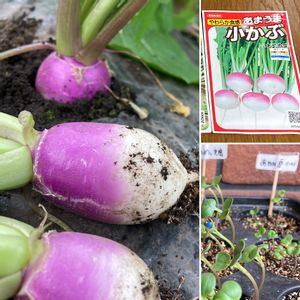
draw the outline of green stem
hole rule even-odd
[[[223,88],[226,88],[226,84],[225,71],[223,65],[223,52],[221,48],[221,38],[222,38],[219,31],[217,29],[217,40],[218,48],[217,48],[219,60],[220,68],[221,77],[222,85]]]
[[[102,0],[97,2],[93,8],[85,19],[82,25],[81,39],[83,46],[85,46],[95,38],[103,26],[105,22],[108,18],[114,11],[119,1],[120,0]]]
[[[212,240],[216,242],[216,243],[220,248],[221,251],[225,249],[224,248],[220,241],[214,236],[212,234],[208,233],[207,236],[208,237],[212,239]]]
[[[262,272],[259,288],[259,290],[261,290],[263,286],[264,285],[266,272],[264,264],[259,254],[256,257],[256,259],[261,268]]]
[[[62,55],[69,56],[74,56],[79,50],[81,45],[80,38],[80,0],[59,0],[58,3],[57,21],[56,32],[56,38],[57,52]]]
[[[233,68],[233,70],[231,71],[236,72],[237,70],[237,68],[235,59],[233,47],[233,43],[231,41],[230,44],[230,52],[231,60]]]
[[[259,300],[260,299],[259,290],[259,289],[255,280],[249,272],[242,266],[238,263],[237,263],[233,266],[240,271],[246,276],[248,277],[248,278],[251,282],[254,288],[255,292],[255,300]]]
[[[201,259],[204,264],[208,267],[215,276],[215,277],[217,281],[217,287],[220,288],[221,286],[220,278],[219,278],[217,274],[213,269],[212,264],[206,259],[204,255],[201,255]]]
[[[49,43],[43,42],[38,42],[40,43],[35,43],[28,45],[21,46],[16,48],[5,51],[1,53],[0,54],[0,60],[3,60],[8,58],[11,57],[29,52],[34,51],[47,49],[54,50],[55,52],[56,48],[55,45]]]
[[[89,65],[93,63],[98,59],[100,55],[107,45],[118,32],[124,27],[143,6],[147,3],[147,0],[128,0],[114,15],[110,20],[106,22],[101,30],[94,39],[94,40],[89,43],[80,51],[76,57],[78,61],[86,65]]]
[[[81,0],[80,13],[80,23],[83,24],[83,22],[87,16],[90,12],[92,8],[96,2],[98,0]]]
[[[213,234],[217,236],[227,243],[228,243],[229,246],[233,249],[234,249],[234,244],[227,238],[217,230],[216,229],[212,229],[211,232]]]
[[[235,230],[235,226],[233,222],[231,217],[228,215],[226,216],[226,220],[230,223],[232,231],[232,240],[233,244],[235,242],[236,234]]]

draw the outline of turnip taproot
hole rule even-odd
[[[274,95],[272,98],[272,104],[275,109],[283,113],[285,113],[288,111],[298,111],[299,109],[299,103],[297,99],[293,96],[291,94],[285,93],[281,93]]]
[[[227,86],[234,91],[240,94],[243,93],[247,92],[251,90],[253,86],[253,81],[250,77],[250,76],[242,72],[234,72],[230,74],[229,74],[226,79]]]
[[[286,83],[284,79],[280,76],[275,74],[262,74],[257,80],[257,84],[258,88],[266,93],[271,94],[275,94],[284,92],[286,89]]]
[[[231,90],[221,89],[223,90],[220,90],[215,93],[215,105],[220,108],[223,109],[227,110],[228,109],[232,109],[237,108],[240,104],[240,102],[238,94]]]
[[[56,205],[89,218],[110,223],[127,224],[140,223],[157,218],[160,214],[175,204],[189,182],[198,180],[198,174],[188,173],[172,150],[150,133],[139,129],[115,124],[85,123],[68,123],[57,125],[40,133],[33,129],[34,123],[32,116],[29,112],[23,112],[19,115],[19,119],[0,113],[0,136],[18,143],[20,148],[25,146],[27,158],[28,152],[32,154],[32,164],[25,160],[18,168],[26,168],[26,174],[23,178],[24,182],[19,181],[16,185],[21,186],[32,180],[34,188]],[[5,178],[5,172],[0,179],[0,190],[6,190],[13,187],[14,177]],[[2,160],[2,168],[13,174],[17,170]]]
[[[270,105],[270,101],[269,97],[261,93],[253,92],[248,92],[242,97],[242,101],[245,106],[254,111],[257,112],[266,110],[269,106]]]
[[[42,63],[38,71],[36,78],[36,89],[46,100],[55,100],[62,103],[71,103],[79,99],[86,99],[91,100],[99,92],[106,92],[111,83],[110,75],[105,63],[99,61],[92,65],[86,66],[69,57],[61,58],[56,52],[52,52]]]
[[[156,300],[160,299],[158,287],[153,275],[147,266],[136,254],[126,247],[111,240],[94,235],[71,232],[51,232],[43,233],[43,227],[36,229],[24,223],[5,217],[0,217],[0,288],[1,292],[0,299],[5,300],[16,295],[15,299],[20,300],[28,299],[41,300],[72,300],[76,299],[85,300]]]

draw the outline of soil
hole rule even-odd
[[[229,253],[231,256],[232,254],[232,249],[228,246],[222,241],[220,241],[221,244],[223,248],[224,249],[220,250],[220,248],[216,243],[215,241],[209,240],[205,240],[207,241],[202,241],[202,244],[201,249],[205,249],[207,246],[208,242],[211,242],[211,246],[209,251],[205,253],[205,257],[209,262],[213,264],[214,263],[216,259],[216,255],[221,251]],[[229,267],[224,270],[219,272],[217,272],[218,277],[220,278],[229,276],[238,271],[238,270],[231,267]],[[211,272],[211,270],[203,263],[201,263],[201,266],[202,272]]]
[[[295,279],[300,280],[300,272],[299,255],[297,258],[298,262],[295,261],[295,256],[289,255],[288,255],[282,260],[277,260],[273,257],[272,250],[276,246],[280,245],[280,241],[278,240],[268,240],[270,241],[265,241],[264,244],[269,244],[269,249],[262,249],[261,251],[262,257],[266,270],[267,271],[271,272],[276,275],[279,276]]]
[[[10,58],[0,62],[0,102],[1,112],[7,113],[16,116],[25,109],[33,113],[36,123],[36,129],[41,130],[63,122],[82,121],[89,121],[104,117],[115,117],[122,111],[132,113],[130,108],[118,101],[110,94],[100,94],[96,95],[92,102],[83,99],[75,104],[62,105],[52,101],[45,100],[35,91],[35,77],[39,66],[43,60],[50,52],[44,49],[43,51],[33,52]],[[31,43],[34,39],[35,34],[40,21],[33,19],[27,19],[25,14],[20,17],[13,20],[0,21],[0,28],[2,28],[0,35],[0,51],[7,50],[22,45]],[[125,86],[114,79],[111,88],[116,95],[134,101],[135,95]]]
[[[187,185],[184,191],[175,206],[160,215],[160,219],[169,224],[179,224],[185,221],[189,216],[194,215],[199,215],[199,182],[194,182]],[[182,153],[180,154],[179,158],[181,162],[188,172],[199,172],[199,153],[198,149],[193,149],[190,153],[186,154]]]
[[[295,291],[288,294],[284,296],[281,300],[299,300],[300,298],[300,290],[296,291]]]
[[[264,215],[250,216],[242,219],[242,223],[245,228],[251,228],[255,230],[255,231],[258,230],[259,226],[261,225],[268,230],[274,230],[280,235],[284,235],[289,233],[293,233],[299,231],[300,227],[299,221],[291,217],[283,215],[282,213],[278,213],[274,212],[272,218],[268,218],[268,216]]]

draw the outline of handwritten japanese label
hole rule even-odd
[[[223,160],[227,158],[228,154],[228,145],[226,144],[202,144],[201,147],[201,159],[204,160]]]
[[[291,154],[266,154],[260,153],[257,155],[256,164],[256,169],[260,170],[279,171],[292,172],[296,172],[298,166],[299,158],[299,153]]]

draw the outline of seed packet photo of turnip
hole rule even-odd
[[[239,12],[229,11],[203,11],[203,17],[205,40],[206,62],[208,77],[209,95],[213,127],[213,132],[248,133],[300,133],[299,91],[300,87],[299,72],[287,12],[281,11],[243,11]]]

